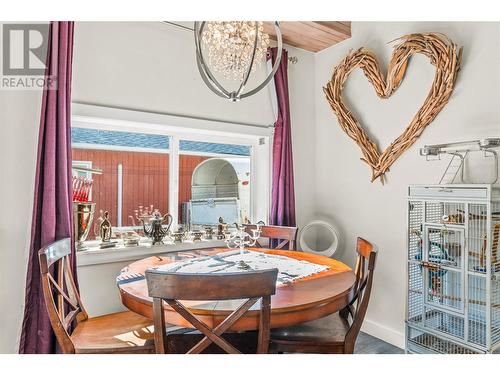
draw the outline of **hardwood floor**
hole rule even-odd
[[[360,332],[356,342],[354,354],[404,354],[404,350],[390,344],[377,338],[367,334],[363,332]]]
[[[404,354],[404,350],[363,332],[360,332],[356,341],[356,345],[354,348],[354,354]],[[194,333],[195,331],[189,328],[173,328],[167,330],[171,333],[184,334],[189,332]],[[188,351],[183,349],[175,353],[184,353]]]

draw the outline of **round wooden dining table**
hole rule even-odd
[[[283,327],[317,319],[338,311],[346,306],[353,296],[356,277],[352,269],[340,261],[326,257],[297,251],[252,248],[248,250],[284,256],[328,266],[327,270],[295,281],[290,284],[278,285],[275,294],[271,299],[271,328]],[[117,284],[120,292],[122,303],[130,310],[153,320],[153,308],[152,299],[148,295],[148,291],[144,274],[147,269],[173,262],[178,262],[192,257],[209,256],[231,250],[222,248],[213,248],[193,251],[172,253],[164,256],[153,256],[135,262],[124,268],[117,278]],[[215,327],[240,306],[242,300],[230,300],[226,301],[181,301],[197,319],[201,320],[211,328]],[[256,304],[227,331],[238,331],[257,330],[259,323],[259,304]],[[165,302],[164,309],[166,322],[180,327],[192,327]]]

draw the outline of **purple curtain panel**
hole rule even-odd
[[[283,50],[280,64],[274,78],[278,108],[278,113],[277,120],[275,124],[272,157],[272,194],[270,220],[270,225],[291,226],[296,226],[293,162],[290,113],[288,83],[288,54],[286,50]],[[271,48],[270,52],[272,63],[275,63],[277,55],[277,48]]]
[[[71,148],[71,82],[74,22],[51,22],[49,30],[49,41],[47,57],[46,77],[57,76],[57,90],[44,89],[43,94],[38,146],[31,237],[26,283],[25,307],[19,351],[21,353],[55,353],[57,349],[56,339],[51,327],[43,296],[38,257],[39,249],[62,238],[72,237]],[[74,273],[76,269],[76,259],[73,248],[72,261]]]

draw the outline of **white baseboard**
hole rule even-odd
[[[365,319],[361,330],[366,333],[389,343],[403,349],[405,348],[405,336],[404,332],[397,331],[370,320]]]

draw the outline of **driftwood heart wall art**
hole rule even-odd
[[[414,144],[417,139],[447,103],[453,90],[460,66],[462,50],[444,35],[432,33],[406,35],[397,40],[388,68],[387,77],[383,76],[375,54],[367,49],[361,48],[351,53],[334,69],[332,77],[324,89],[328,101],[338,120],[340,126],[347,135],[357,143],[363,155],[361,160],[368,164],[372,171],[372,182],[379,178],[384,184],[384,175],[401,154]],[[344,84],[351,72],[357,68],[361,68],[368,80],[373,86],[378,96],[383,99],[389,98],[396,90],[402,82],[410,57],[418,52],[430,58],[430,63],[437,68],[431,88],[424,102],[404,132],[399,136],[381,153],[378,147],[369,137],[366,132],[345,104],[342,98],[342,92]]]

